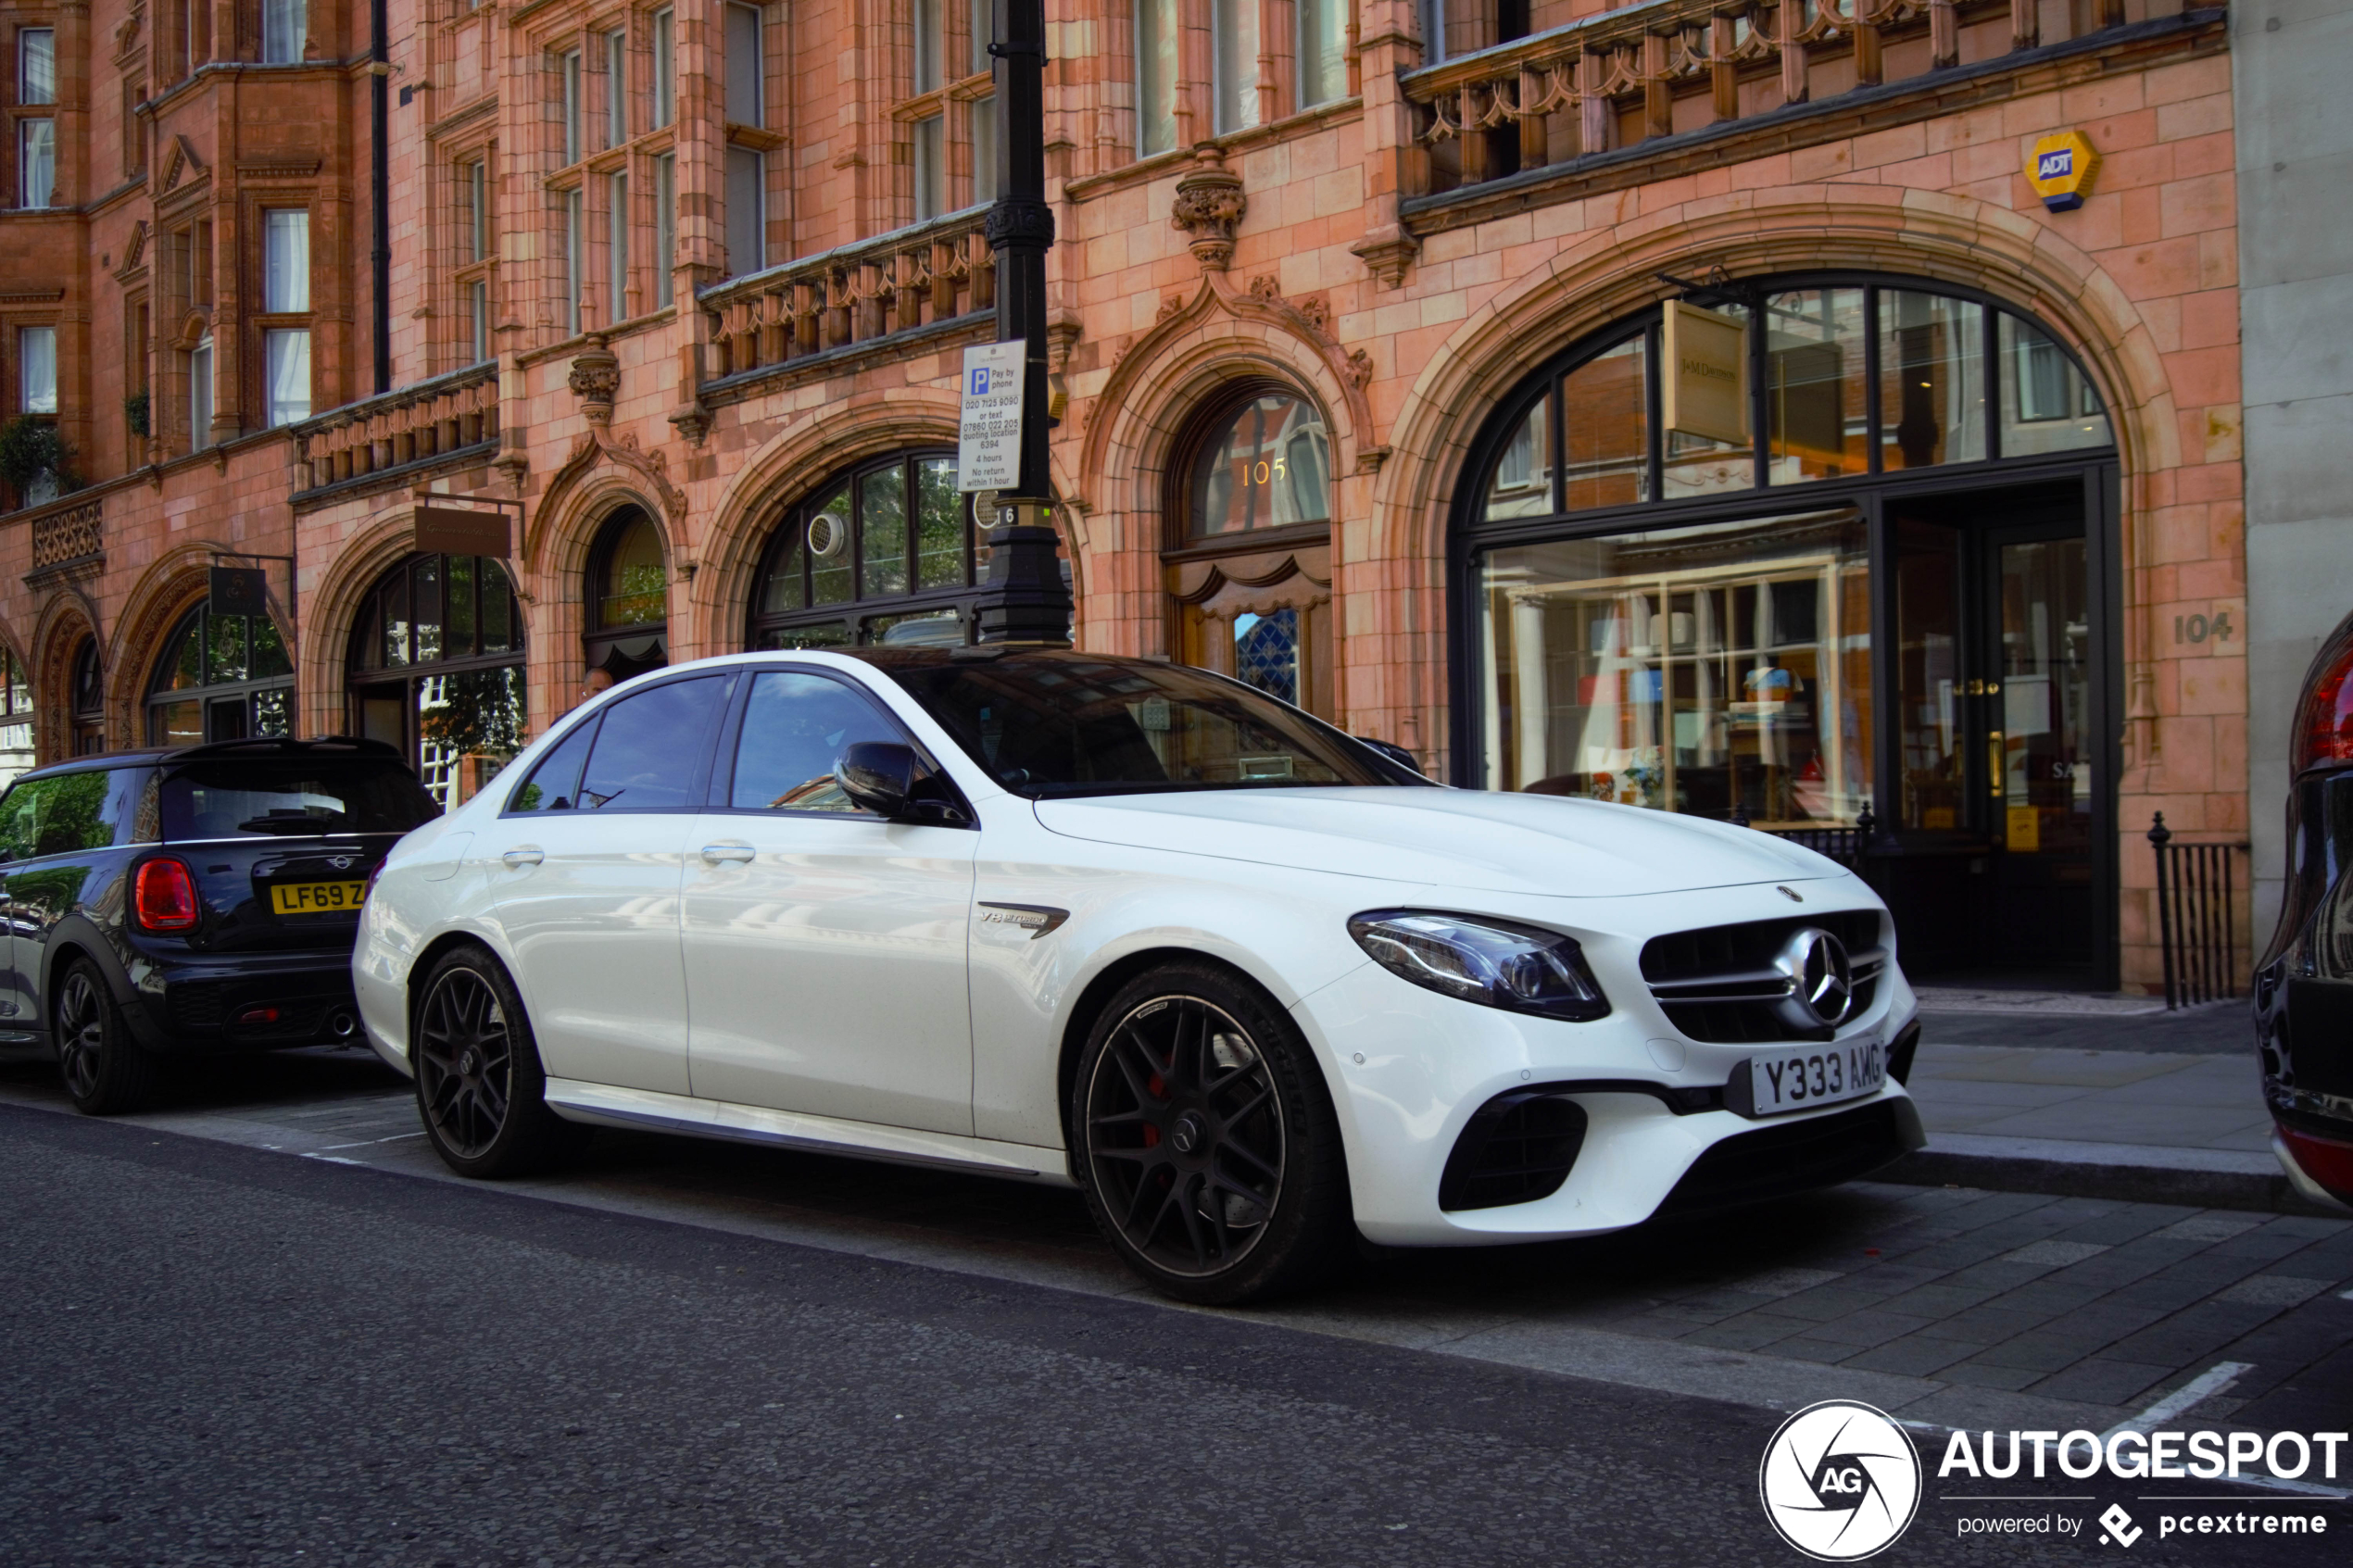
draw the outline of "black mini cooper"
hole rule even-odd
[[[74,1104],[92,1114],[125,1111],[142,1100],[161,1056],[286,1048],[358,1037],[349,964],[359,909],[371,872],[399,836],[440,811],[395,748],[378,742],[327,737],[312,741],[251,740],[84,758],[24,773],[0,797],[0,870],[12,959],[0,980],[0,1057],[57,1060]]]

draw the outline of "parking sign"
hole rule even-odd
[[[1018,484],[1022,422],[1022,394],[1026,345],[1025,340],[970,346],[964,352],[960,420],[959,488],[962,492],[1009,490]]]

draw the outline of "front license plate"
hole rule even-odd
[[[1872,1039],[1753,1057],[1750,1063],[1754,1111],[1757,1116],[1769,1115],[1867,1096],[1881,1088],[1884,1079],[1884,1056],[1881,1043]]]
[[[283,884],[271,886],[272,909],[280,915],[297,915],[356,911],[362,903],[365,885],[364,882],[322,882],[319,883]]]

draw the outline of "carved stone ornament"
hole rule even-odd
[[[1382,287],[1394,288],[1401,286],[1408,269],[1418,254],[1418,241],[1400,228],[1389,227],[1376,230],[1350,248],[1363,261]]]
[[[568,381],[571,391],[581,400],[583,416],[595,424],[609,423],[620,383],[620,366],[617,357],[607,346],[607,340],[601,332],[592,332],[585,334],[586,348],[572,360]]]
[[[1193,168],[1178,181],[1171,225],[1189,234],[1189,248],[1205,271],[1224,271],[1231,264],[1236,231],[1248,207],[1240,176],[1226,168],[1224,151],[1206,144],[1195,149]]]

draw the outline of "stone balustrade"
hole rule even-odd
[[[2057,8],[2026,0],[1653,0],[1607,12],[1404,76],[1403,89],[1416,113],[1416,143],[1407,175],[1408,195],[1437,194],[1861,90],[1929,78],[1952,68],[2061,43],[2183,9],[2178,0],[2083,0]],[[2072,18],[2073,34],[2053,38],[2044,24],[2049,17]]]
[[[974,208],[717,285],[701,293],[698,301],[709,319],[714,353],[711,378],[720,380],[858,345],[881,342],[922,327],[994,309],[994,257],[982,233],[986,208]]]
[[[37,513],[31,521],[31,571],[36,575],[56,568],[103,558],[105,545],[103,530],[103,500],[92,499]]]
[[[298,489],[315,489],[497,440],[498,430],[497,366],[485,362],[366,400],[346,405],[296,426],[296,459],[308,478]]]

